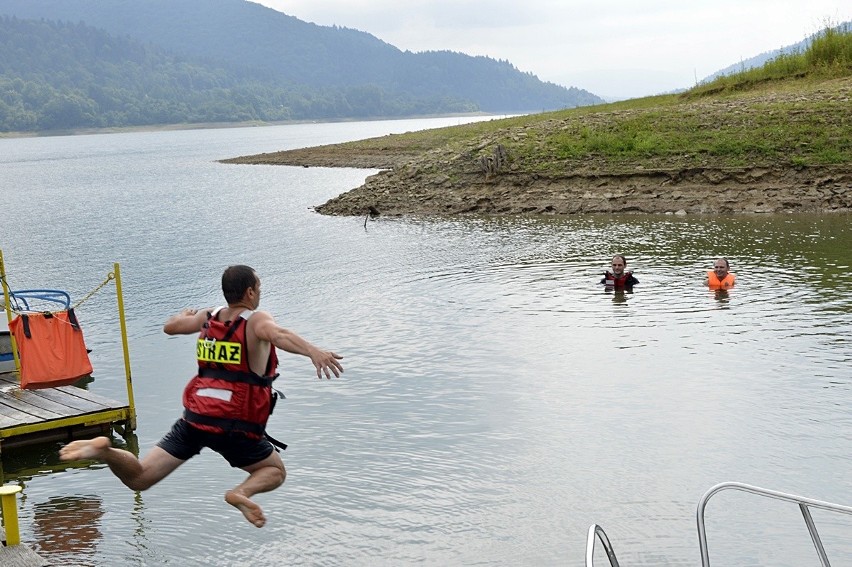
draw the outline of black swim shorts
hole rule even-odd
[[[222,434],[206,432],[192,426],[183,419],[179,419],[157,445],[176,458],[183,460],[187,460],[200,453],[204,447],[208,447],[223,456],[233,468],[241,468],[254,464],[268,457],[274,449],[271,443],[266,439],[251,439],[240,433],[235,432]]]

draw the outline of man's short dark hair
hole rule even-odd
[[[225,270],[222,276],[222,290],[226,301],[229,305],[239,302],[243,297],[247,290],[256,286],[258,281],[255,271],[250,267],[246,265],[232,265]]]

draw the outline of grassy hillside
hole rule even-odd
[[[508,171],[550,174],[573,170],[692,167],[738,167],[757,164],[796,166],[852,163],[852,104],[850,100],[851,77],[829,79],[801,79],[754,86],[745,91],[728,92],[711,96],[667,95],[572,110],[540,114],[388,136],[340,144],[224,160],[235,163],[273,163],[303,165],[389,168],[428,153],[486,155],[499,143],[508,150]]]

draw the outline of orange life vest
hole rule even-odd
[[[713,290],[724,289],[734,288],[736,277],[734,273],[729,272],[723,280],[719,280],[714,271],[711,270],[707,272],[707,277],[709,289]]]
[[[90,374],[93,370],[84,341],[83,334],[73,309],[69,309],[65,311],[21,314],[12,319],[9,329],[15,339],[20,356],[22,389],[36,389],[69,385]]]

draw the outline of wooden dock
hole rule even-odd
[[[68,386],[31,390],[20,389],[16,373],[0,373],[0,456],[7,449],[46,442],[67,440],[109,433],[114,428],[122,432],[135,430],[135,416],[129,404],[111,400],[75,386]]]
[[[30,313],[70,313],[110,282],[115,282],[118,317],[120,326],[128,403],[118,402],[95,394],[81,387],[82,381],[78,380],[77,385],[24,390],[20,387],[21,351],[8,330],[0,330],[0,485],[3,521],[11,545],[7,545],[7,535],[0,526],[0,567],[42,567],[50,563],[21,542],[16,512],[11,514],[8,497],[21,491],[19,485],[5,485],[4,464],[9,461],[26,466],[26,461],[45,450],[58,459],[55,448],[45,443],[110,434],[115,428],[129,443],[135,439],[136,420],[119,263],[115,263],[103,282],[72,306],[69,294],[61,290],[33,289],[13,291],[9,286],[2,251],[0,249],[0,287],[7,326],[11,328],[14,315]],[[54,372],[37,376],[38,381],[60,378],[71,378],[82,373],[76,372],[67,375]],[[39,459],[38,469],[26,475],[48,472],[59,465],[48,465]],[[61,468],[74,467],[75,463],[61,463]],[[74,367],[69,365],[64,370],[69,374]],[[34,446],[27,451],[17,447]],[[46,311],[38,303],[50,306]],[[55,303],[62,308],[57,312]]]
[[[0,528],[0,542],[3,542],[0,546],[0,564],[4,567],[44,567],[49,565],[48,561],[39,555],[31,548],[24,544],[12,546],[6,546],[6,537],[2,528]]]

